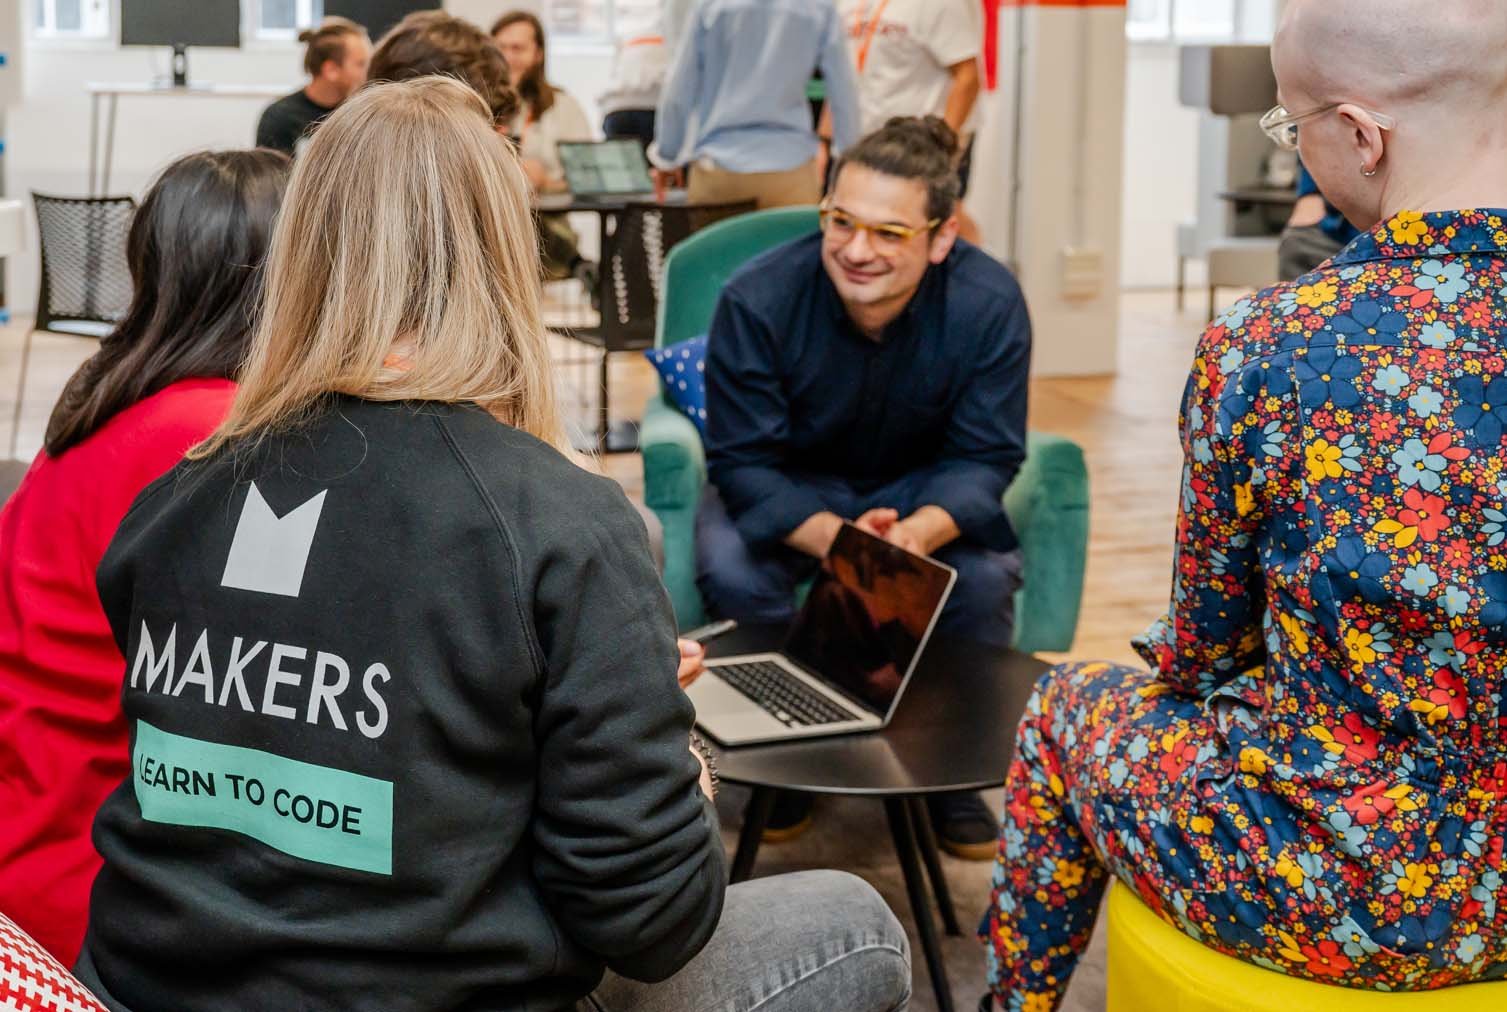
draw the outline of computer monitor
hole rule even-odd
[[[323,13],[327,16],[341,16],[362,25],[374,42],[410,13],[421,10],[438,9],[441,5],[437,0],[325,0]],[[499,10],[507,6],[499,4]]]
[[[121,0],[121,45],[126,46],[164,46],[173,48],[173,85],[180,87],[187,86],[187,46],[239,48],[241,16],[240,0]]]

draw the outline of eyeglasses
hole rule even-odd
[[[1348,103],[1339,102],[1299,114],[1292,114],[1282,105],[1276,106],[1262,117],[1259,124],[1261,129],[1271,141],[1284,150],[1298,150],[1299,124],[1331,113]],[[1376,124],[1381,130],[1395,130],[1396,122],[1391,116],[1362,109]]]
[[[868,233],[876,249],[883,251],[896,251],[919,235],[932,230],[941,224],[941,219],[932,219],[923,227],[918,228],[892,223],[875,223],[867,222],[839,209],[823,206],[818,213],[821,229],[826,235],[843,244],[850,242],[860,230]]]

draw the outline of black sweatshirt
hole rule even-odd
[[[101,598],[126,661],[123,704],[131,735],[133,773],[101,808],[93,836],[106,864],[96,883],[79,975],[112,1008],[143,1012],[190,1010],[550,1010],[566,1008],[596,985],[605,966],[637,980],[662,980],[687,962],[708,940],[720,915],[725,867],[714,813],[697,788],[698,764],[687,748],[693,712],[679,685],[672,611],[651,562],[644,528],[618,488],[471,406],[384,404],[340,397],[304,427],[198,464],[184,463],[144,491],[125,518],[97,573]]]

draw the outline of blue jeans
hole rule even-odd
[[[863,881],[840,871],[814,871],[758,879],[729,887],[720,924],[705,948],[672,978],[656,984],[643,984],[609,973],[591,995],[577,1004],[576,1012],[803,1012],[838,1010],[845,1012],[902,1012],[910,999],[910,952],[904,931],[881,897]]]
[[[733,524],[714,486],[708,484],[704,489],[696,521],[697,583],[711,615],[750,624],[788,624],[796,614],[795,589],[817,572],[817,561],[784,545],[760,551],[748,546]],[[958,579],[937,626],[940,634],[1006,648],[1013,642],[1013,596],[1022,584],[1020,553],[1000,553],[959,539],[936,553],[934,558],[958,570]],[[831,511],[851,519],[874,507],[893,507],[904,517],[919,507],[904,481],[862,496],[838,479],[813,479]]]

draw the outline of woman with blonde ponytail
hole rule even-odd
[[[103,858],[77,974],[113,1012],[195,1008],[413,1011],[518,1008],[677,1012],[694,1008],[899,1010],[909,994],[908,948],[898,923],[868,886],[836,872],[770,879],[729,889],[708,765],[679,682],[673,618],[641,525],[618,486],[572,461],[555,408],[539,304],[539,262],[526,180],[487,103],[456,79],[428,77],[369,87],[330,116],[299,158],[269,253],[265,303],[229,417],[184,463],[141,493],[98,568],[99,597],[127,660],[123,706],[132,741],[131,776],[101,807],[93,836]]]

